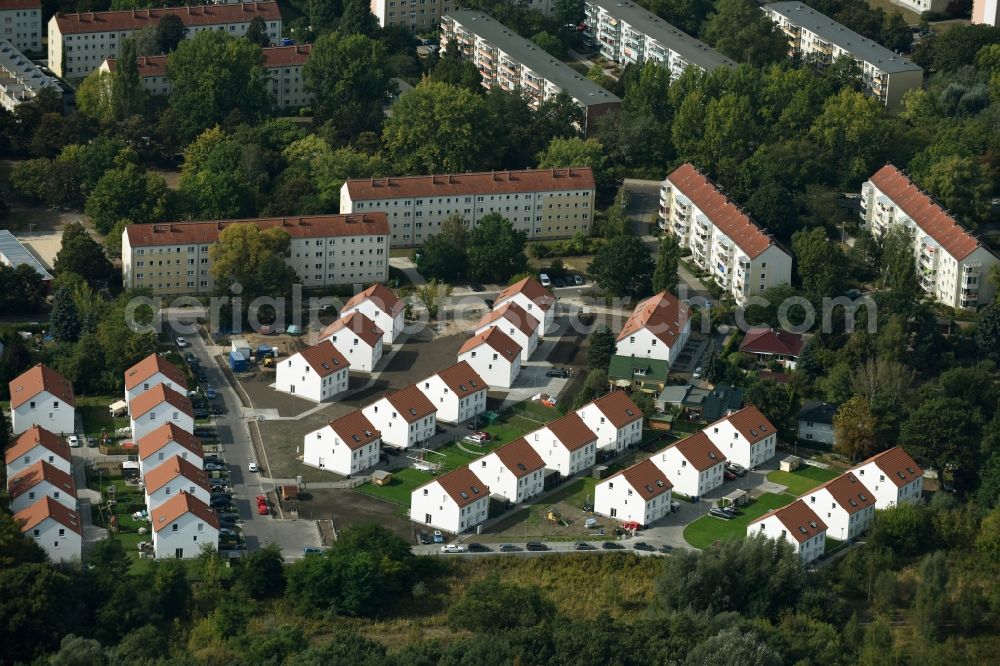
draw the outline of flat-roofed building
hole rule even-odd
[[[842,56],[850,57],[860,68],[860,80],[866,93],[875,97],[890,109],[901,106],[903,95],[910,90],[922,86],[923,69],[908,59],[857,33],[801,2],[778,2],[763,6],[763,11],[781,30],[790,42],[789,56],[809,60],[821,65],[829,65]]]
[[[450,12],[441,19],[441,49],[446,50],[454,47],[462,57],[471,60],[480,71],[483,86],[487,88],[497,87],[510,92],[519,90],[528,97],[532,107],[565,91],[583,109],[584,117],[581,130],[590,135],[596,130],[596,122],[603,114],[620,107],[620,99],[490,16],[481,12],[463,10]]]
[[[0,106],[9,112],[13,112],[19,104],[35,99],[45,88],[53,88],[61,98],[63,91],[57,79],[43,72],[41,68],[33,62],[8,41],[0,41]]]
[[[126,288],[148,288],[156,295],[195,295],[212,293],[214,289],[210,248],[225,228],[234,224],[253,224],[262,229],[283,228],[290,236],[290,256],[285,258],[306,288],[386,281],[388,277],[389,227],[384,214],[375,212],[356,215],[323,215],[296,217],[128,225],[122,233],[122,265],[123,283]]]
[[[43,48],[42,0],[0,0],[0,39],[10,43],[18,50],[24,52],[40,52]]]
[[[532,239],[571,237],[579,232],[589,236],[593,219],[595,192],[594,178],[591,168],[547,169],[359,179],[348,179],[341,188],[340,214],[379,212],[385,213],[391,229],[391,242],[394,247],[420,245],[439,230],[444,220],[453,215],[461,216],[471,231],[484,216],[497,213],[510,220],[514,228],[524,232]]]
[[[33,268],[41,277],[43,282],[50,283],[54,278],[34,255],[6,229],[1,229],[0,234],[0,263],[15,268],[20,265],[27,265]]]

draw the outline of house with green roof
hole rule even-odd
[[[669,370],[669,363],[665,360],[618,355],[614,355],[611,360],[608,373],[609,383],[612,388],[621,388],[641,391],[658,395],[665,387]]]

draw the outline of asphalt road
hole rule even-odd
[[[614,542],[621,545],[621,549],[606,549],[602,547],[603,541],[585,541],[593,548],[577,550],[575,542],[560,541],[556,542],[542,542],[548,550],[532,551],[527,551],[525,542],[507,542],[517,549],[513,551],[501,552],[499,549],[501,544],[496,543],[484,544],[489,550],[485,552],[475,552],[447,553],[441,550],[443,544],[416,545],[411,548],[415,555],[437,555],[449,557],[480,557],[497,556],[520,557],[535,557],[556,554],[583,553],[632,553],[643,556],[665,555],[670,553],[661,553],[655,550],[635,550],[632,544],[645,542],[640,538]],[[465,544],[476,543],[475,535],[465,537],[462,541],[455,541],[465,549]]]

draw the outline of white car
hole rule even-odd
[[[465,548],[462,546],[454,544],[446,544],[441,547],[441,553],[461,553],[465,552]]]
[[[259,468],[257,463],[255,462],[250,462],[248,466],[249,471],[252,472],[259,472]]]
[[[694,370],[693,375],[692,374],[693,379],[699,379],[701,378],[703,369],[699,366]]]
[[[175,340],[177,347],[181,348],[185,348],[189,346],[189,344],[184,337],[179,337]]]
[[[82,443],[77,435],[71,435],[67,437],[67,442],[69,447],[76,448],[82,446]]]

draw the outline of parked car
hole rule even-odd
[[[727,520],[731,520],[732,516],[731,514],[717,507],[712,507],[708,513],[713,516]]]
[[[671,512],[675,512],[679,510],[681,505],[680,506],[680,502],[676,501],[671,501]]]
[[[520,548],[512,544],[501,544],[499,548],[499,552],[514,552],[520,550]]]
[[[206,395],[209,400],[213,400],[217,398],[217,393],[214,388],[209,387],[206,391]]]
[[[739,515],[739,509],[734,506],[724,506],[726,507],[721,507],[722,511],[726,512],[728,514],[733,517]]]
[[[539,276],[539,280],[543,287],[548,287],[552,286],[552,282],[547,274],[541,273]]]
[[[566,286],[563,278],[559,277],[552,278],[552,285],[557,288],[560,288]]]
[[[483,432],[475,432],[470,434],[463,438],[467,443],[478,444],[482,444],[489,441],[491,437],[489,433]]]
[[[651,545],[645,542],[637,542],[633,544],[633,549],[639,551],[655,552],[655,548]]]
[[[418,542],[423,545],[430,545],[433,541],[431,537],[428,533],[424,532],[420,532],[418,535]]]
[[[433,530],[433,539],[435,543],[442,543],[444,540],[442,532],[439,530]]]
[[[544,551],[549,550],[548,546],[543,543],[535,541],[526,543],[526,549],[529,551]]]
[[[238,537],[238,533],[235,529],[224,527],[220,527],[219,531],[220,535],[232,537]]]
[[[578,542],[574,544],[574,550],[593,550],[596,548],[592,544],[585,542]]]
[[[185,361],[189,364],[190,364],[197,361],[196,357],[190,352],[186,352],[184,356]]]
[[[210,500],[210,506],[217,509],[220,509],[231,506],[231,498],[227,497],[217,497]]]
[[[197,378],[200,383],[204,383],[208,381],[207,373],[203,370],[199,369],[197,372]]]
[[[488,309],[492,310],[495,303],[495,299],[484,299],[484,303]]]
[[[321,554],[323,552],[321,548],[308,546],[303,548],[303,555]]]
[[[657,551],[661,553],[667,554],[672,552],[673,548],[672,546],[665,544],[658,546]]]
[[[485,291],[485,289],[482,284],[474,283],[470,285],[471,292],[472,291],[477,293]]]
[[[183,337],[177,337],[175,341],[177,346],[180,348],[185,348],[190,346],[186,339]]]
[[[214,415],[220,415],[225,413],[225,409],[224,406],[217,404],[213,404],[210,409],[211,413]]]
[[[251,472],[259,472],[259,468],[257,463],[253,461],[251,461],[248,465],[248,470]]]
[[[258,496],[257,510],[259,515],[269,515],[270,512],[268,503],[262,496]]]
[[[467,544],[467,548],[468,552],[490,552],[491,549],[484,545],[480,543],[475,542]]]
[[[67,440],[68,446],[72,448],[76,448],[81,446],[81,441],[77,435],[70,435],[66,438]]]
[[[724,476],[725,480],[730,480],[728,481],[734,480],[738,478],[737,475],[733,472],[728,469],[724,471]]]
[[[699,365],[694,371],[692,375],[693,380],[694,379],[700,379],[702,375],[703,369]]]
[[[221,471],[225,468],[221,463],[205,462],[203,465],[203,469],[206,471]]]
[[[739,464],[729,462],[726,466],[727,469],[738,476],[745,476],[747,472],[746,468]]]
[[[227,500],[231,501],[232,497],[232,493],[225,491],[220,491],[218,492],[212,492],[210,496],[211,499],[216,499],[223,498]]]
[[[572,372],[568,369],[562,368],[552,368],[546,372],[546,377],[563,378],[569,378],[572,376]]]
[[[584,285],[584,278],[580,275],[575,275],[573,279],[576,286],[580,286]]]
[[[195,408],[193,411],[195,419],[206,419],[209,415],[209,410],[206,408]]]
[[[208,463],[216,463],[220,464],[224,462],[219,455],[215,454],[208,454],[203,457],[203,462]]]
[[[441,553],[460,553],[465,552],[465,547],[455,544],[446,544],[441,547]]]
[[[624,548],[620,543],[611,541],[606,541],[602,543],[602,549],[609,550],[619,550]]]

